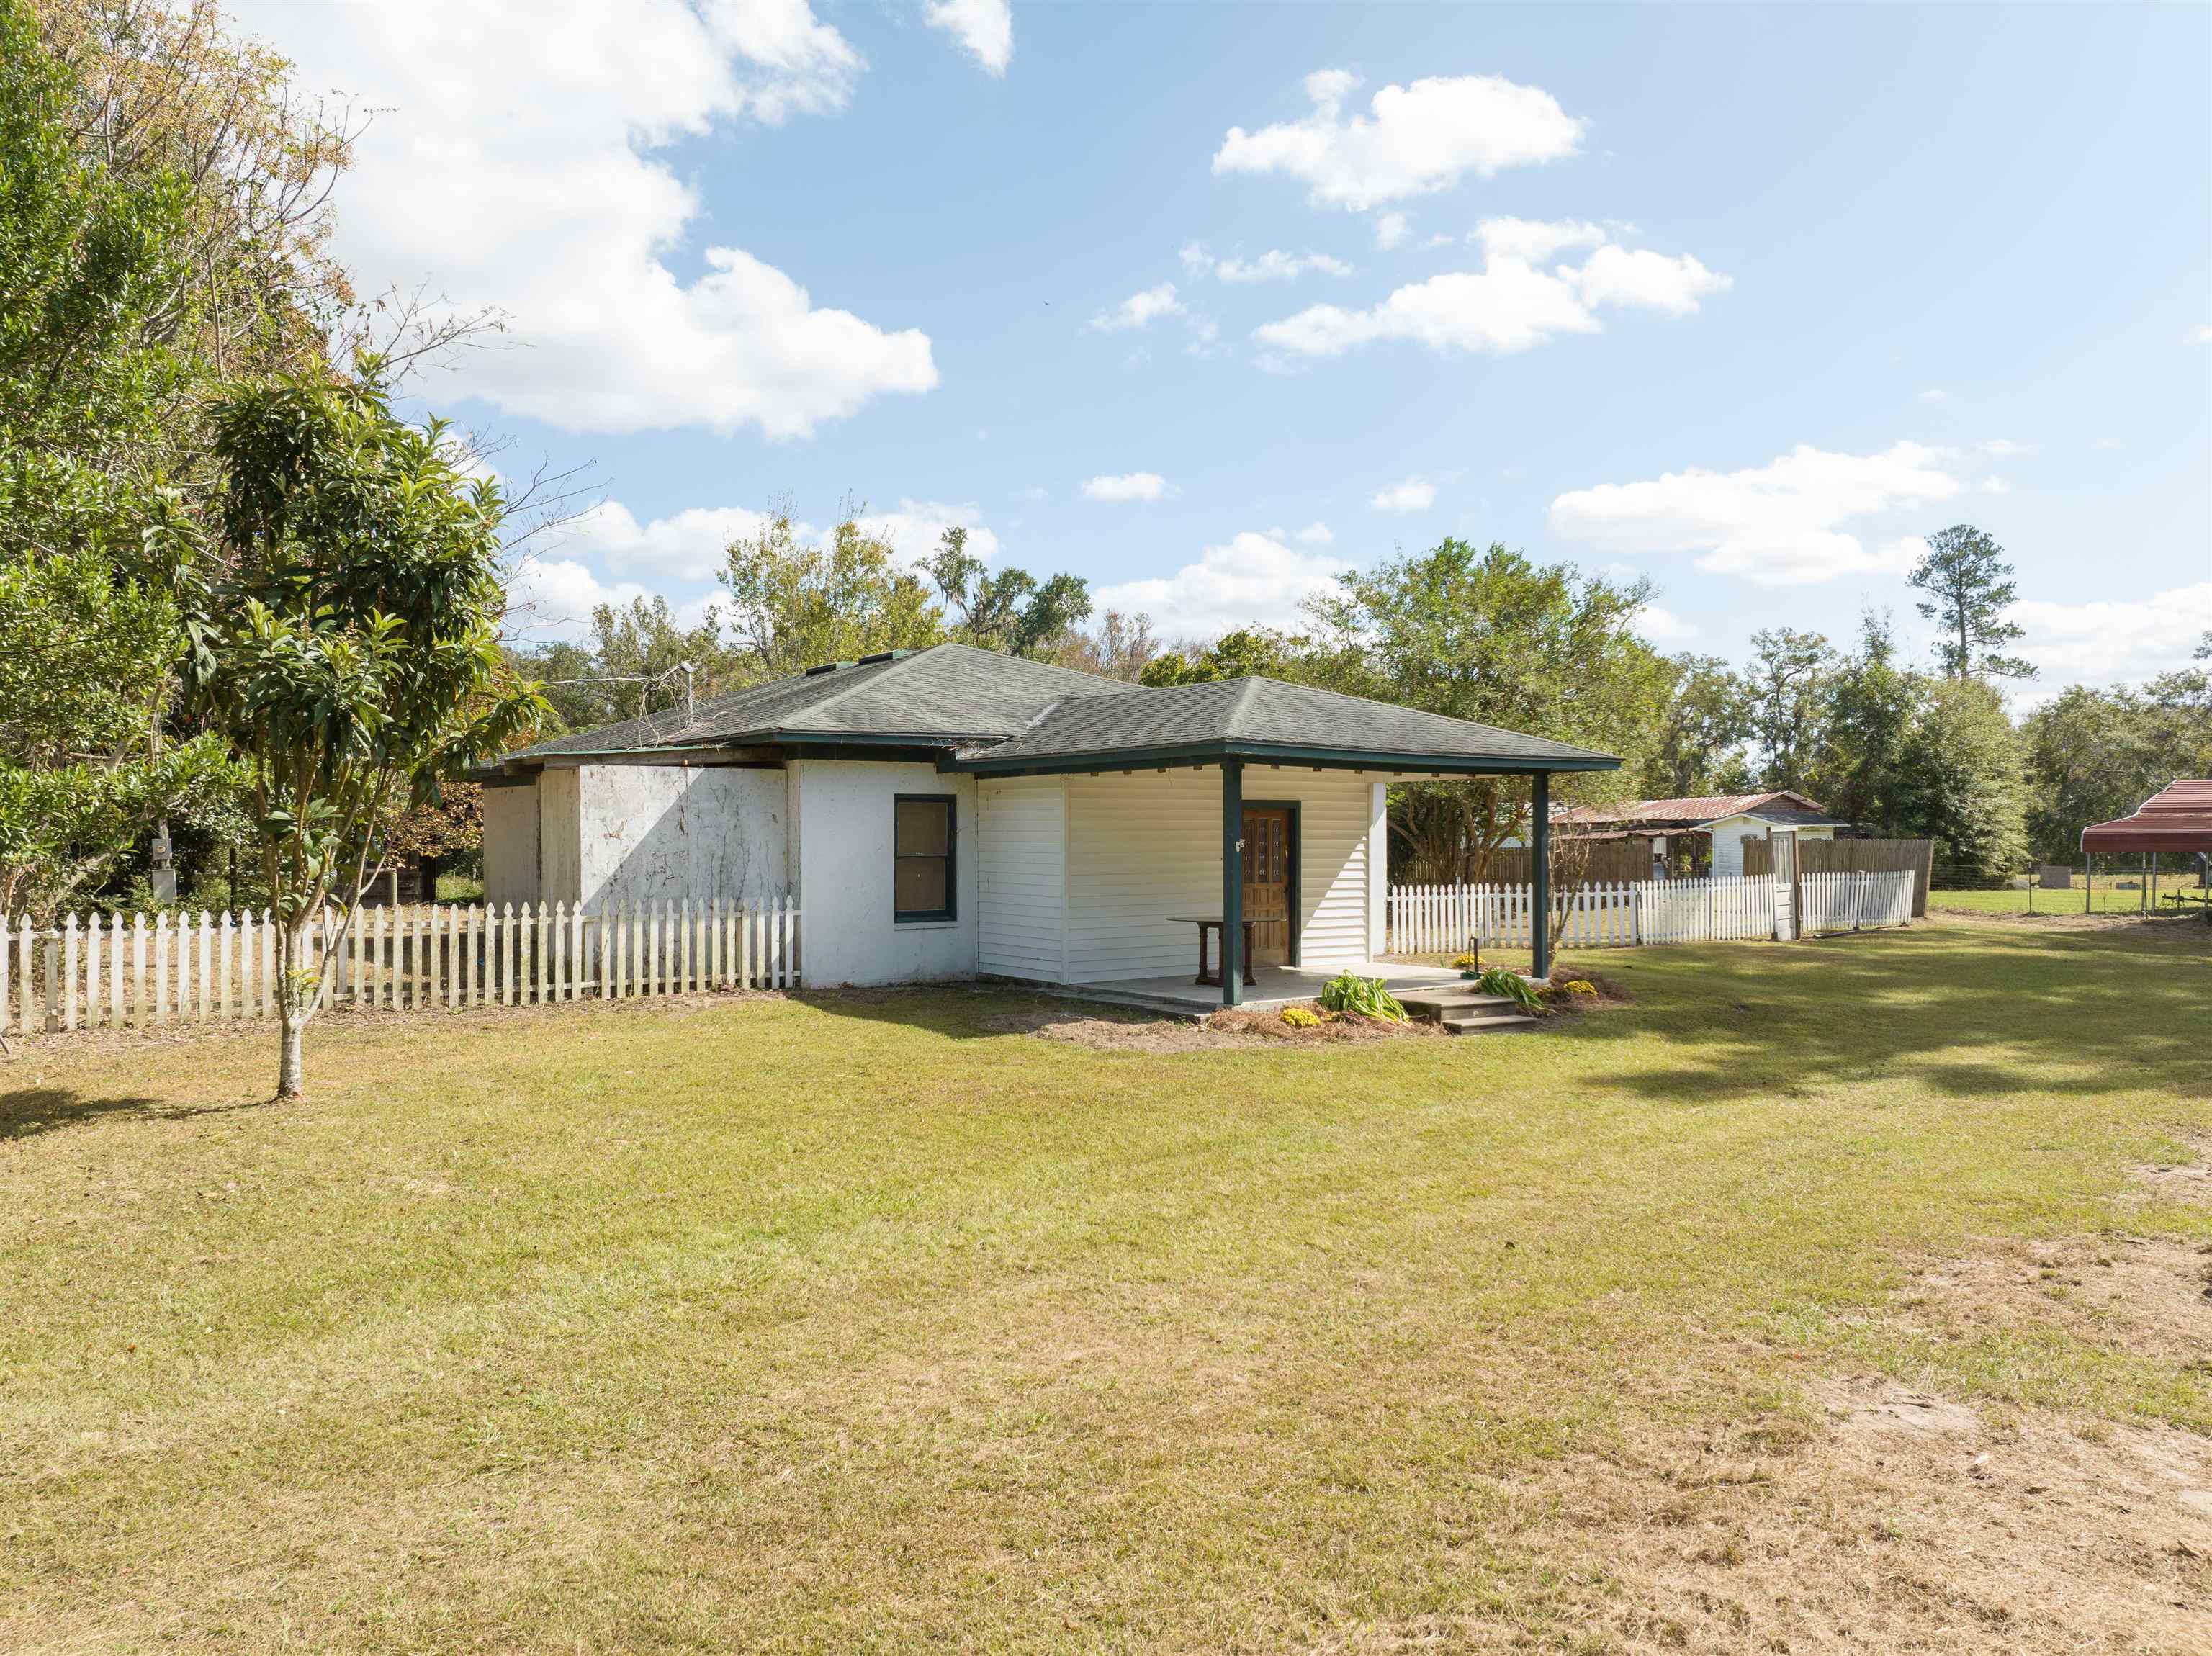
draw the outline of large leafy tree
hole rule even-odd
[[[2073,685],[2030,714],[2021,729],[2028,785],[2027,828],[2035,855],[2056,862],[2070,862],[2080,855],[2080,834],[2085,826],[2129,814],[2144,799],[2176,778],[2212,775],[2212,674],[2194,667],[2160,676],[2139,688],[2092,688]],[[2197,651],[2198,659],[2212,662],[2212,634]]]
[[[857,507],[848,510],[824,543],[800,536],[787,507],[781,507],[759,531],[729,545],[720,578],[729,591],[728,623],[734,650],[745,668],[758,677],[770,678],[803,670],[810,665],[892,649],[923,647],[943,640],[945,618],[921,579],[901,566],[890,545],[860,528]]]
[[[179,631],[178,609],[162,586],[116,573],[100,556],[31,556],[0,570],[0,916],[27,911],[43,924],[106,880],[141,828],[157,812],[222,796],[234,777],[221,744],[204,735],[182,743],[159,740],[172,691]]]
[[[1684,653],[1669,659],[1670,690],[1641,786],[1648,798],[1680,798],[1742,791],[1749,786],[1745,747],[1750,734],[1752,710],[1749,689],[1722,658]]]
[[[1769,789],[1808,790],[1813,765],[1820,751],[1834,650],[1824,634],[1790,628],[1771,628],[1753,635],[1753,658],[1747,676],[1751,694],[1753,736],[1762,755],[1761,784]]]
[[[1343,575],[1337,588],[1309,604],[1321,634],[1299,664],[1299,676],[1335,688],[1620,754],[1631,777],[1641,775],[1658,743],[1670,674],[1667,662],[1635,633],[1635,616],[1655,593],[1649,582],[1620,583],[1566,566],[1541,566],[1498,543],[1482,549],[1454,537],[1427,552]],[[1407,786],[1394,798],[1390,828],[1406,877],[1480,877],[1495,849],[1528,822],[1529,785],[1516,779],[1486,778]],[[1618,776],[1559,777],[1559,804],[1606,800],[1620,792]]]
[[[2027,661],[2002,653],[2004,647],[2024,635],[2021,628],[2004,618],[2003,612],[2017,595],[2012,567],[2004,560],[2003,549],[1990,536],[1970,525],[1957,525],[1927,537],[1928,551],[1908,576],[1908,584],[1929,595],[1915,607],[1942,630],[1936,651],[1941,670],[1951,677],[2026,678],[2036,670]]]
[[[152,5],[121,0],[0,0],[0,913],[17,906],[43,915],[99,888],[161,816],[227,820],[221,747],[175,729],[175,661],[182,640],[164,568],[144,554],[148,535],[187,513],[208,470],[207,391],[221,376],[321,361],[323,326],[349,300],[342,273],[323,255],[327,182],[345,163],[344,134],[289,99],[280,60],[226,39],[210,4]]]
[[[512,673],[497,640],[503,610],[498,489],[463,472],[442,426],[415,427],[394,416],[371,358],[354,381],[303,375],[232,391],[214,409],[215,450],[222,471],[214,535],[175,537],[189,648],[184,672],[191,712],[234,749],[247,775],[264,877],[284,941],[278,1095],[303,1090],[302,1036],[343,926],[329,927],[319,957],[307,955],[309,925],[334,895],[356,890],[380,864],[403,806],[428,804],[465,765],[507,748],[544,714],[544,702]]]
[[[967,529],[956,525],[946,528],[927,569],[941,597],[957,619],[950,635],[958,642],[1006,653],[1042,658],[1055,654],[1067,641],[1076,626],[1090,616],[1092,607],[1085,581],[1070,573],[1055,574],[1041,583],[1025,570],[1010,567],[994,573],[966,549]]]
[[[1902,748],[1900,816],[1906,830],[1936,840],[1937,861],[1964,866],[1983,875],[2008,874],[2021,867],[2027,854],[2021,743],[1996,689],[1978,679],[1944,677],[1930,684],[1926,702]]]
[[[1870,612],[1863,617],[1858,650],[1836,664],[1830,673],[1809,792],[1836,814],[1882,834],[1899,833],[1904,819],[1905,745],[1926,696],[1925,679],[1901,665],[1887,616]]]

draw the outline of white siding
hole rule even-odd
[[[1000,975],[1049,981],[1062,980],[1065,907],[1066,783],[1058,777],[984,781],[978,789],[978,970]]]
[[[1247,800],[1293,802],[1299,804],[1300,965],[1322,968],[1368,959],[1366,852],[1371,797],[1367,781],[1349,773],[1248,768],[1245,788]]]
[[[977,968],[977,842],[975,779],[941,773],[931,764],[846,761],[800,761],[790,764],[799,848],[801,975],[811,987],[971,978]],[[899,923],[894,919],[894,810],[896,794],[946,794],[955,798],[954,920]]]
[[[1742,875],[1741,838],[1747,836],[1762,840],[1770,837],[1770,825],[1747,815],[1722,819],[1710,825],[1713,853],[1712,872],[1715,877],[1731,877]],[[1835,830],[1826,826],[1796,829],[1800,840],[1832,839]]]
[[[1220,773],[1206,769],[1070,778],[1067,782],[1067,981],[1099,981],[1167,974],[1195,966],[1195,930],[1168,917],[1220,912]],[[1369,780],[1352,773],[1250,767],[1244,774],[1247,801],[1299,804],[1300,963],[1316,968],[1368,958],[1369,889],[1366,863],[1372,797]]]

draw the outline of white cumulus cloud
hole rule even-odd
[[[1237,255],[1217,258],[1203,243],[1194,242],[1182,248],[1180,257],[1185,270],[1197,276],[1211,275],[1227,283],[1249,283],[1293,281],[1308,271],[1342,276],[1353,273],[1352,265],[1329,255],[1310,251],[1299,254],[1273,248],[1249,258]]]
[[[2008,607],[2005,617],[2025,630],[2015,648],[2039,668],[2041,690],[2048,692],[2071,683],[2101,685],[2136,682],[2191,665],[2191,654],[2204,631],[2212,630],[2212,579],[2169,590],[2140,600],[2102,600],[2075,604],[2024,600]]]
[[[1204,548],[1198,560],[1168,576],[1128,581],[1101,588],[1092,595],[1097,610],[1146,613],[1165,637],[1209,639],[1228,631],[1256,625],[1292,627],[1303,621],[1303,600],[1330,586],[1347,563],[1325,555],[1297,551],[1274,534],[1243,531],[1226,543]]]
[[[1187,314],[1173,282],[1164,282],[1133,294],[1118,305],[1097,313],[1085,326],[1094,331],[1117,331],[1141,330],[1158,318]]]
[[[1955,497],[1966,487],[1949,469],[1943,451],[1902,441],[1883,452],[1861,456],[1829,452],[1802,445],[1765,466],[1724,473],[1694,468],[1645,481],[1600,486],[1559,494],[1549,507],[1548,523],[1554,534],[1612,554],[1698,553],[1698,567],[1771,586],[1812,583],[1872,571],[1902,573],[1925,549],[1913,537],[1896,537],[1871,549],[1843,526],[1855,519],[1917,508]]]
[[[1596,225],[1503,219],[1486,221],[1478,233],[1486,253],[1481,270],[1446,273],[1401,288],[1366,311],[1321,304],[1256,330],[1254,337],[1266,347],[1307,356],[1334,355],[1376,340],[1413,341],[1440,352],[1455,350],[1504,355],[1527,350],[1562,335],[1601,332],[1600,306],[1650,309],[1677,316],[1694,312],[1703,297],[1729,290],[1733,281],[1689,256],[1671,257],[1623,247]],[[1568,248],[1595,246],[1583,264],[1539,269],[1539,261]]]
[[[1387,212],[1378,215],[1374,222],[1374,233],[1377,247],[1385,251],[1394,249],[1403,242],[1410,230],[1410,221],[1406,214],[1400,212]]]
[[[604,603],[624,607],[637,598],[653,597],[653,590],[637,582],[609,582],[577,559],[539,557],[527,560],[514,570],[509,582],[504,628],[508,636],[524,643],[541,643],[586,637],[590,633],[592,610]]]
[[[1080,491],[1084,499],[1106,502],[1155,501],[1164,499],[1171,490],[1163,476],[1147,470],[1117,476],[1095,476],[1083,482]]]
[[[1565,112],[1550,94],[1496,76],[1431,77],[1382,88],[1371,98],[1368,113],[1346,116],[1344,105],[1360,82],[1345,70],[1324,70],[1307,76],[1304,85],[1313,112],[1298,120],[1230,131],[1212,160],[1214,173],[1281,173],[1307,184],[1313,204],[1358,210],[1445,189],[1470,172],[1486,177],[1504,168],[1572,155],[1580,147],[1584,124]]]
[[[1317,520],[1297,531],[1295,538],[1302,543],[1325,546],[1333,544],[1335,539],[1334,534],[1327,523]]]
[[[1698,635],[1699,628],[1662,607],[1648,604],[1638,610],[1632,622],[1635,631],[1649,642],[1663,649],[1684,644]]]
[[[701,274],[680,276],[672,258],[688,249],[701,198],[656,152],[739,121],[768,123],[843,110],[865,66],[858,52],[803,0],[636,0],[617,9],[580,0],[492,0],[460,8],[425,0],[380,0],[376,4],[252,8],[246,22],[297,64],[297,82],[380,111],[356,144],[356,167],[341,183],[336,249],[364,292],[428,286],[462,312],[491,306],[507,316],[511,349],[472,352],[456,368],[463,391],[568,431],[628,432],[694,426],[798,438],[885,393],[927,391],[939,380],[928,337],[915,329],[888,330],[821,300],[798,279],[726,243],[696,248]]]
[[[931,26],[954,34],[987,71],[1003,77],[1013,53],[1012,23],[1009,0],[933,0],[925,9],[925,21]]]
[[[1394,513],[1407,513],[1428,510],[1434,503],[1437,491],[1435,483],[1419,477],[1411,477],[1378,490],[1370,498],[1370,504],[1375,510]]]

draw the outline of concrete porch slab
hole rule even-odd
[[[1410,965],[1405,962],[1364,961],[1312,968],[1262,966],[1254,968],[1257,983],[1244,986],[1242,1007],[1248,1010],[1276,1010],[1315,999],[1328,980],[1347,968],[1364,977],[1382,979],[1390,992],[1397,996],[1460,982],[1458,973],[1445,968]],[[1189,973],[1056,986],[1030,985],[1060,996],[1141,1008],[1184,1016],[1201,1016],[1224,1009],[1219,986],[1198,986]]]

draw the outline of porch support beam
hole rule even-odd
[[[1229,758],[1222,763],[1222,925],[1220,929],[1219,958],[1223,1005],[1232,1008],[1241,1004],[1244,961],[1243,956],[1243,761]]]
[[[1531,900],[1532,972],[1538,980],[1548,978],[1550,968],[1549,775],[1539,770],[1532,779]]]

